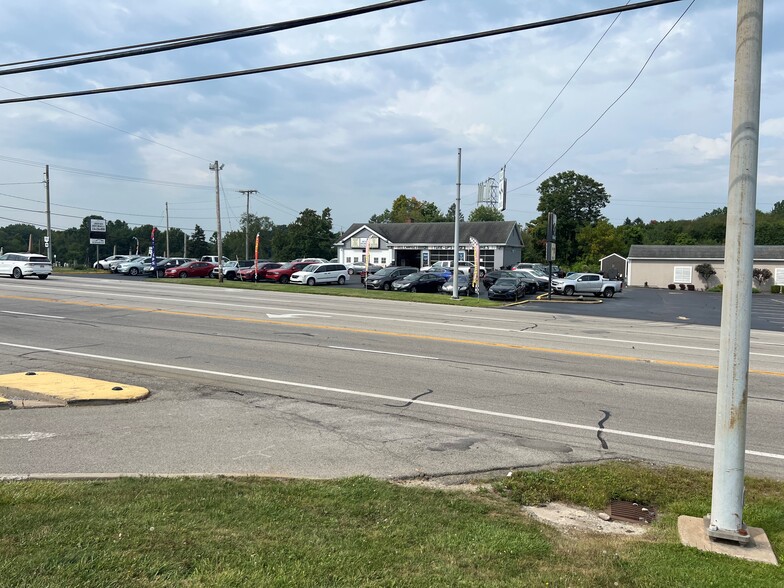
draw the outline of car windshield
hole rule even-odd
[[[393,273],[394,269],[395,268],[383,268],[375,273],[374,276],[377,277],[384,277],[389,275]]]
[[[402,278],[402,281],[415,281],[417,280],[424,275],[425,275],[425,272],[417,272],[408,275]]]
[[[513,278],[501,278],[496,281],[495,286],[504,287],[514,287],[516,284],[516,280]]]
[[[301,269],[300,271],[305,272],[313,272],[317,268],[317,264],[310,264]]]
[[[532,269],[528,270],[535,275],[543,277],[547,277],[547,274],[538,269]]]
[[[286,262],[288,263],[284,263],[280,268],[281,269],[293,269],[297,262]]]

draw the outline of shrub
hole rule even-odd
[[[677,289],[676,288],[676,285],[674,284],[668,284],[668,289],[673,290]]]
[[[684,290],[686,289],[686,285],[682,283],[681,283],[677,286],[679,286],[680,290]]]
[[[716,275],[716,272],[711,263],[703,263],[695,266],[695,271],[701,278],[705,283],[708,287],[710,280],[710,278]]]
[[[695,291],[695,287],[694,284],[688,284],[687,287],[688,290],[691,291]]]
[[[753,268],[753,279],[761,286],[765,282],[772,277],[772,273],[769,269],[765,268]]]
[[[780,294],[784,293],[784,286],[780,285],[772,285],[771,288],[771,293],[774,294]]]

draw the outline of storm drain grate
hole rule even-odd
[[[609,515],[612,520],[618,520],[630,522],[639,522],[652,523],[656,516],[655,511],[651,508],[634,502],[617,500],[613,500],[610,504],[609,509]]]

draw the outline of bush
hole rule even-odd
[[[784,294],[784,286],[780,285],[772,285],[771,288],[771,293],[774,294]]]
[[[694,284],[688,284],[687,287],[688,290],[691,291],[695,291],[695,287]]]
[[[668,284],[668,289],[673,290],[677,289],[676,288],[676,285],[674,284]]]
[[[680,290],[686,290],[686,285],[682,283],[681,283],[677,286],[679,286]]]

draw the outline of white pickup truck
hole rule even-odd
[[[427,271],[433,268],[443,268],[451,271],[453,266],[453,261],[449,260],[438,261],[429,266],[422,267],[420,271]],[[458,261],[458,269],[459,273],[469,275],[473,273],[475,265],[469,261]],[[486,270],[485,266],[480,266],[479,273],[480,278],[484,277]]]
[[[602,296],[610,298],[614,296],[616,292],[621,292],[623,285],[621,281],[605,279],[600,274],[588,273],[574,274],[568,278],[558,279],[552,279],[552,287],[554,292],[570,296],[574,294],[592,294],[597,297]]]

